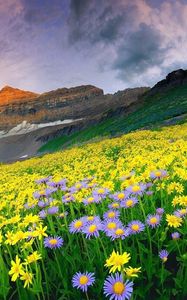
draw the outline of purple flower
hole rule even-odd
[[[142,195],[142,194],[145,190],[146,189],[146,185],[141,183],[139,184],[135,184],[131,186],[127,187],[126,191],[127,190],[130,194],[138,195]]]
[[[101,220],[99,216],[95,216],[89,215],[91,216],[83,216],[81,219],[85,225],[94,223],[95,222],[101,222]]]
[[[177,240],[180,239],[180,233],[179,232],[175,232],[171,234],[171,236],[173,240]]]
[[[122,226],[122,222],[118,219],[114,219],[110,220],[111,219],[108,219],[104,220],[102,224],[103,224],[103,230],[106,234],[107,233],[111,232],[115,230],[121,226]]]
[[[122,201],[126,199],[129,195],[129,194],[126,190],[125,192],[123,191],[119,192],[118,192],[110,196],[110,197],[116,201]]]
[[[166,262],[168,258],[168,256],[169,254],[167,250],[162,250],[159,252],[159,256],[163,262]]]
[[[105,188],[97,188],[97,189],[93,191],[93,196],[98,196],[102,198],[104,198],[110,193],[109,189]]]
[[[104,293],[105,295],[111,297],[108,299],[113,300],[121,300],[130,299],[131,296],[133,291],[133,282],[127,280],[124,282],[122,275],[118,273],[116,273],[116,274],[108,276],[105,281],[104,284]]]
[[[72,280],[72,284],[74,288],[80,289],[84,292],[87,292],[88,287],[94,284],[95,280],[95,278],[94,273],[90,273],[86,272],[84,273],[78,272],[73,276]]]
[[[139,220],[135,220],[133,221],[128,224],[128,228],[130,229],[130,233],[133,234],[139,233],[143,231],[144,231],[145,227],[145,225],[141,222]]]
[[[147,219],[146,221],[149,226],[153,228],[157,227],[158,226],[159,226],[161,218],[158,214],[154,214],[156,215],[148,215]]]
[[[167,175],[167,171],[163,170],[157,170],[150,173],[151,180],[152,179],[161,179],[165,177],[167,177],[168,173]]]
[[[70,233],[74,233],[81,232],[85,224],[83,218],[79,218],[81,219],[77,219],[73,221],[70,223],[69,228]]]
[[[47,203],[41,200],[39,202],[38,200],[38,205],[40,208],[44,208],[47,204]]]
[[[45,217],[46,219],[47,214],[45,210],[41,210],[39,213],[40,218],[44,219]]]
[[[68,203],[74,201],[74,196],[70,193],[68,193],[62,197],[62,202],[64,203]]]
[[[100,202],[102,198],[100,196],[96,195],[95,196],[91,196],[87,198],[82,201],[85,205],[88,205],[94,203],[99,203]]]
[[[109,207],[107,208],[112,209],[116,209],[120,208],[120,203],[118,202],[113,202],[107,206]]]
[[[49,207],[47,212],[49,213],[47,214],[53,215],[58,213],[59,209],[59,207],[57,206],[51,206],[53,207]]]
[[[50,249],[59,248],[63,245],[64,240],[63,242],[63,239],[61,237],[48,237],[44,238],[44,246],[47,248],[52,248]]]
[[[156,212],[158,215],[162,215],[164,213],[164,209],[162,208],[158,208],[157,207]]]
[[[187,214],[187,208],[184,208],[180,209],[174,212],[174,215],[178,217],[182,217],[182,218],[186,216]]]
[[[134,206],[138,203],[138,199],[134,197],[130,197],[132,198],[125,199],[125,200],[121,202],[121,207],[126,208],[130,208]]]
[[[90,239],[92,237],[98,237],[99,235],[99,231],[102,230],[102,223],[100,222],[94,222],[90,224],[86,224],[82,231],[82,232],[86,234],[86,238]]]
[[[46,184],[52,177],[53,176],[50,176],[36,180],[34,181],[38,184],[42,184],[42,183]]]
[[[151,196],[153,193],[153,191],[146,191],[146,195]]]
[[[120,213],[119,211],[112,210],[108,210],[110,211],[105,212],[103,216],[104,219],[115,219],[119,217]]]
[[[106,231],[106,235],[110,237],[111,237],[112,240],[118,239],[122,239],[122,240],[129,236],[130,234],[130,232],[129,228],[125,228],[124,226],[120,226],[120,225],[114,230],[110,230]]]

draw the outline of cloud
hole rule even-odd
[[[117,49],[116,58],[112,64],[113,69],[118,71],[118,78],[130,81],[132,78],[132,76],[137,76],[143,73],[148,69],[158,65],[162,64],[165,54],[168,50],[168,48],[162,48],[162,36],[159,31],[152,27],[145,24],[146,23],[141,23],[138,30],[130,33],[126,36],[124,40]]]
[[[76,45],[78,50],[84,47],[86,51],[98,58],[99,52],[101,57],[98,61],[99,70],[115,70],[117,78],[130,84],[138,78],[144,80],[147,73],[150,79],[146,81],[151,83],[173,68],[183,67],[187,66],[187,58],[185,54],[185,50],[187,46],[187,38],[185,28],[187,28],[187,3],[181,0],[177,1],[169,0],[161,1],[157,1],[157,5],[154,0],[116,0],[115,3],[111,0],[105,1],[99,0],[87,1],[83,0],[81,1],[71,0],[71,11],[69,21],[69,43],[75,47]]]

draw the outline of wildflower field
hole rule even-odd
[[[187,198],[187,124],[163,128],[158,131],[138,131],[113,139],[109,139],[37,158],[8,165],[0,165],[0,275],[0,299],[30,299],[78,300],[87,299],[93,300],[112,299],[116,300],[131,299],[135,300],[144,299],[168,300],[173,299],[187,299]]]

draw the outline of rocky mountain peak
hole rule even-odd
[[[8,86],[3,87],[0,91],[0,105],[4,105],[16,102],[18,102],[23,99],[27,101],[28,99],[37,97],[39,94],[34,93],[29,91],[21,90],[17,88],[13,88],[13,87],[6,85]]]

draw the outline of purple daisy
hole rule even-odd
[[[79,218],[81,219],[77,219],[73,221],[70,223],[69,228],[70,233],[74,233],[81,232],[85,224],[83,218]]]
[[[62,197],[62,202],[64,203],[68,203],[74,201],[74,196],[70,193],[68,193]]]
[[[41,210],[38,215],[39,215],[39,217],[43,219],[46,218],[47,214],[45,210]]]
[[[95,196],[93,195],[87,198],[82,201],[84,204],[84,205],[88,205],[94,203],[99,203],[100,202],[102,198],[100,196],[96,195]]]
[[[163,262],[166,262],[168,258],[168,256],[169,254],[167,250],[162,250],[159,252],[159,256]]]
[[[103,224],[103,228],[102,230],[106,233],[111,232],[122,226],[122,222],[118,219],[114,219],[110,220],[111,219],[108,219],[104,220],[102,224]]]
[[[150,173],[150,178],[153,179],[161,179],[165,177],[167,177],[168,173],[167,175],[167,171],[163,170],[157,170]]]
[[[175,240],[176,240],[180,239],[180,235],[181,236],[179,232],[175,232],[171,234],[172,239]]]
[[[121,202],[121,207],[124,208],[130,208],[136,206],[134,205],[138,203],[138,199],[134,197],[130,197],[132,198],[125,199],[125,200]]]
[[[49,207],[47,212],[49,213],[47,214],[53,215],[58,213],[59,209],[59,207],[57,206],[51,206],[53,207]]]
[[[50,179],[51,181],[52,176],[47,176],[49,177],[42,178],[34,181],[38,184],[43,184],[41,183],[46,184]]]
[[[187,208],[183,208],[181,209],[180,209],[174,212],[174,214],[175,216],[183,218],[184,217],[187,215]]]
[[[127,280],[124,282],[122,275],[118,273],[116,273],[116,274],[108,276],[105,281],[104,284],[104,293],[105,295],[111,297],[108,299],[113,300],[121,300],[130,299],[131,296],[133,291],[133,282]]]
[[[84,222],[85,225],[91,224],[95,222],[99,222],[97,223],[101,222],[101,220],[99,216],[95,216],[89,215],[91,216],[84,216],[80,219]]]
[[[93,191],[93,196],[98,196],[102,198],[104,198],[110,193],[109,189],[105,188],[97,188],[97,189]]]
[[[86,272],[84,273],[78,272],[73,276],[72,280],[72,284],[74,288],[80,289],[84,292],[87,292],[88,287],[94,284],[95,280],[95,278],[94,273],[90,273]]]
[[[133,221],[128,224],[128,228],[129,228],[131,234],[136,234],[141,232],[144,231],[145,227],[145,225],[141,222],[139,220],[135,220]]]
[[[116,209],[120,208],[120,203],[118,202],[113,202],[109,204],[108,207],[110,209]]]
[[[161,219],[160,215],[156,214],[154,215],[148,215],[146,222],[150,227],[154,228],[160,225],[160,221]]]
[[[121,192],[118,192],[110,196],[110,197],[116,201],[122,201],[126,199],[129,195],[130,194],[126,191],[127,192],[123,191],[119,191]]]
[[[93,222],[90,224],[86,224],[82,231],[85,235],[86,233],[86,238],[90,239],[92,237],[98,237],[99,235],[99,231],[102,230],[102,223],[100,222]]]
[[[63,242],[63,239],[61,237],[48,237],[44,238],[44,246],[47,248],[52,248],[50,249],[59,248],[63,245],[64,240]]]
[[[158,208],[157,207],[156,212],[158,215],[162,215],[164,213],[164,209],[162,208]]]
[[[122,239],[122,240],[129,236],[130,235],[130,231],[129,228],[125,228],[124,226],[119,226],[114,230],[110,230],[106,231],[106,235],[110,237],[111,237],[112,240],[118,239]]]
[[[106,212],[105,212],[103,216],[104,219],[115,219],[119,217],[120,213],[119,211],[115,210],[110,210]]]
[[[131,194],[138,195],[142,195],[142,194],[145,190],[146,189],[146,185],[141,183],[137,184],[135,184],[131,186],[127,187],[126,191],[127,189],[127,193],[128,192]]]

